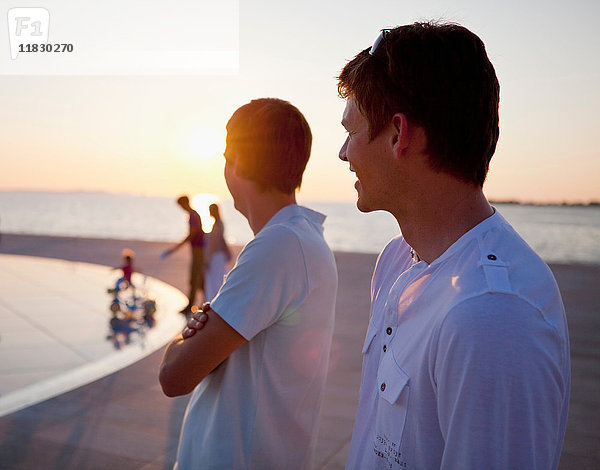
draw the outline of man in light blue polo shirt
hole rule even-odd
[[[382,31],[374,43],[345,65],[339,77],[338,90],[347,101],[342,123],[348,135],[338,155],[356,176],[357,208],[364,213],[382,209],[394,215],[402,234],[392,239],[379,256],[372,281],[371,309],[365,342],[359,404],[346,468],[350,470],[377,469],[501,470],[512,469],[557,469],[566,427],[570,388],[569,342],[566,318],[558,287],[549,268],[488,202],[482,189],[499,134],[499,83],[480,37],[456,24],[416,23]]]
[[[310,152],[312,138],[308,124],[300,112],[288,102],[276,99],[259,99],[243,106],[234,113],[227,126],[225,178],[236,208],[246,217],[256,237],[246,245],[206,314],[208,319],[203,329],[185,331],[167,347],[158,378],[167,396],[178,396],[194,391],[186,411],[179,444],[176,468],[245,469],[312,468],[320,409],[323,397],[334,320],[337,274],[334,258],[323,237],[323,215],[296,204],[295,191],[299,187]]]

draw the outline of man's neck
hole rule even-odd
[[[296,204],[296,200],[295,193],[287,194],[277,191],[268,191],[264,192],[256,192],[252,195],[252,199],[248,205],[248,214],[245,214],[251,228],[255,235],[263,228],[276,213],[284,207],[292,204]]]
[[[415,251],[419,258],[430,264],[441,255],[464,234],[493,214],[493,209],[489,204],[480,187],[469,185],[453,180],[447,180],[436,183],[445,186],[442,191],[433,191],[420,199],[412,200],[402,213],[394,214],[398,222],[404,238]]]

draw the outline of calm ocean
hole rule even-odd
[[[158,241],[178,241],[187,235],[186,215],[175,203],[174,198],[103,193],[66,193],[19,191],[0,191],[0,232],[17,233]],[[544,206],[496,204],[497,209],[547,262],[600,264],[600,207],[560,206]],[[381,212],[361,214],[352,203],[308,202],[307,205],[326,214],[325,237],[334,250],[372,253],[378,253],[392,237],[398,233],[398,226],[391,215]],[[244,244],[253,236],[245,219],[235,211],[230,199],[219,202],[226,229],[226,239],[233,244]]]

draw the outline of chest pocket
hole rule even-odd
[[[382,356],[377,375],[378,398],[375,433],[373,447],[375,455],[386,463],[385,468],[396,469],[405,468],[407,464],[406,457],[403,453],[402,446],[402,439],[406,422],[409,400],[410,389],[409,385],[410,377],[396,364],[391,349]]]
[[[406,402],[408,398],[408,385],[410,378],[401,368],[397,366],[393,358],[393,353],[390,351],[384,354],[379,367],[377,377],[380,391],[379,396],[392,405],[400,404],[404,399],[400,400],[402,394],[406,390]]]
[[[409,376],[400,368],[396,365],[391,351],[384,355],[378,370],[378,383],[380,390],[379,396],[392,405],[393,405],[400,401],[399,399],[405,388],[408,389]]]

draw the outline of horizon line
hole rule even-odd
[[[99,189],[52,189],[14,188],[12,189],[0,189],[0,193],[44,193],[67,194],[101,194],[119,196],[158,197],[176,197],[181,193],[170,195],[155,193],[116,191]],[[546,206],[600,206],[600,198],[577,199],[531,200],[515,198],[503,198],[489,197],[488,201],[492,204],[521,205]],[[353,203],[357,202],[356,199],[322,199],[311,197],[302,200],[309,202]],[[188,192],[191,194],[212,194],[214,193]],[[232,197],[226,197],[221,200],[228,200]],[[297,191],[297,195],[301,198],[301,194]]]

